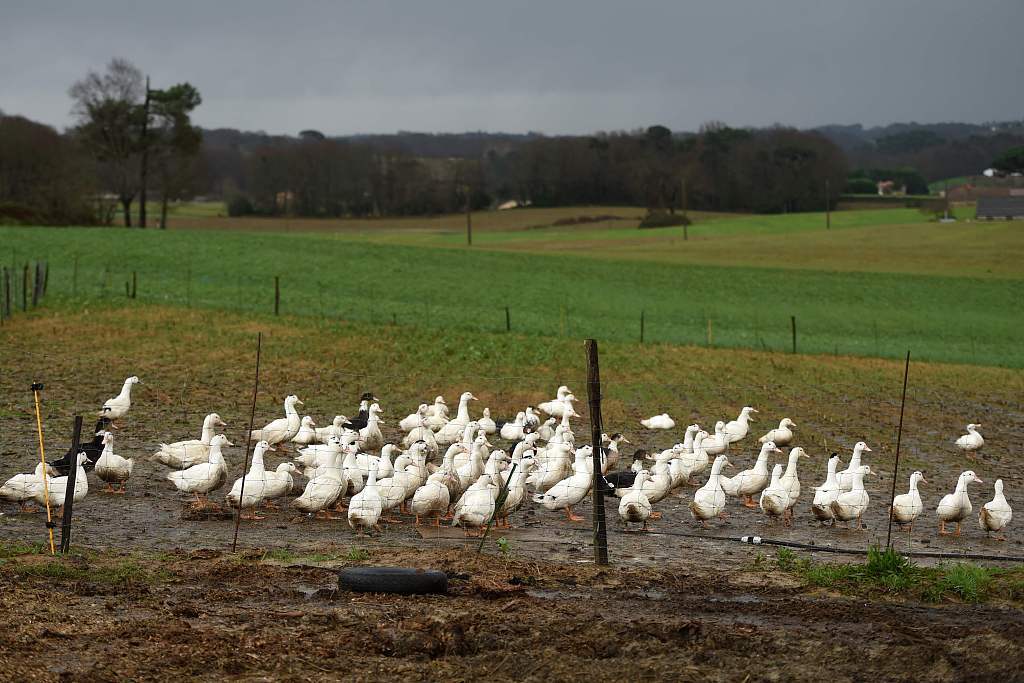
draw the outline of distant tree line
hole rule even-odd
[[[507,150],[489,149],[477,159],[446,159],[414,157],[402,151],[381,149],[368,144],[327,139],[315,131],[305,131],[301,138],[269,139],[241,157],[238,163],[224,163],[230,154],[221,149],[219,162],[237,170],[226,186],[232,213],[315,216],[432,214],[485,207],[497,201],[513,199],[541,206],[580,204],[619,204],[647,206],[653,212],[672,212],[682,208],[768,212],[820,210],[825,206],[826,179],[834,200],[842,191],[848,171],[840,149],[820,135],[783,128],[750,131],[711,123],[696,134],[680,136],[660,125],[636,132],[574,137],[532,136]]]
[[[892,180],[912,193],[926,193],[929,179],[976,173],[992,164],[1010,173],[1023,166],[1024,122],[979,126],[968,124],[896,124],[878,129],[835,125],[809,131],[780,127],[747,130],[712,121],[695,133],[674,132],[664,126],[583,136],[488,133],[439,134],[407,133],[332,138],[310,128],[293,137],[222,129],[203,131],[192,124],[191,114],[202,103],[198,91],[188,83],[153,89],[139,68],[124,59],[114,59],[100,72],[91,71],[69,89],[75,125],[63,133],[21,117],[0,115],[0,220],[33,223],[109,223],[121,218],[125,225],[147,226],[149,202],[159,200],[159,225],[164,226],[169,202],[203,195],[225,199],[231,214],[290,215],[317,217],[425,215],[484,208],[510,199],[541,206],[591,204],[646,206],[654,217],[686,210],[785,212],[820,210],[843,192],[873,192],[878,180]]]

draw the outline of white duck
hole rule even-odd
[[[646,478],[641,484],[637,484],[636,479],[631,487],[624,489],[616,489],[615,494],[622,499],[632,491],[642,491],[652,505],[657,503],[666,497],[670,491],[672,479],[666,464],[656,464],[650,471],[650,477]],[[652,512],[649,519],[661,519],[661,512]]]
[[[399,423],[399,430],[407,433],[418,427],[422,426],[427,415],[427,410],[429,406],[425,403],[419,405],[417,411],[402,419]]]
[[[518,441],[522,439],[524,435],[526,415],[525,412],[518,412],[516,417],[512,422],[508,422],[501,426],[500,431],[500,438],[511,441]]]
[[[114,438],[112,432],[107,431],[103,433],[103,450],[95,465],[94,471],[99,478],[107,483],[107,492],[124,494],[126,490],[126,483],[133,470],[134,460],[130,458],[125,458],[113,452],[113,444]],[[115,491],[112,483],[120,483],[120,489]]]
[[[538,409],[552,417],[558,418],[577,417],[578,415],[573,405],[578,399],[570,393],[565,395],[562,399],[557,399],[539,404]]]
[[[1001,479],[996,479],[994,486],[994,496],[993,500],[983,505],[979,512],[979,525],[988,535],[992,532],[1001,532],[995,539],[1002,541],[1006,540],[1004,530],[1012,518],[1012,510],[1003,493],[1003,484]]]
[[[132,376],[125,379],[120,393],[115,397],[110,399],[104,403],[100,412],[100,416],[115,421],[127,415],[131,406],[131,390],[134,385],[140,383],[140,379],[136,376]]]
[[[923,503],[918,490],[919,482],[928,483],[921,471],[914,471],[910,476],[908,493],[895,496],[892,503],[891,512],[892,519],[900,526],[909,525],[909,530],[912,531],[914,522],[923,510]]]
[[[618,509],[619,517],[626,526],[630,523],[643,523],[642,530],[648,531],[648,522],[652,513],[652,506],[644,491],[644,487],[650,478],[650,473],[646,470],[640,470],[637,474],[632,488],[627,491],[621,498]]]
[[[770,441],[774,442],[777,446],[788,446],[792,441],[794,435],[792,429],[797,426],[790,418],[786,417],[781,420],[778,427],[771,430],[759,438],[759,442],[764,443]]]
[[[489,476],[482,474],[464,493],[459,503],[456,504],[452,520],[452,526],[462,525],[465,529],[468,536],[472,527],[481,529],[493,517],[495,509],[494,485]]]
[[[56,472],[48,464],[45,468],[41,461],[36,466],[34,473],[18,474],[7,480],[0,488],[0,499],[18,503],[22,511],[29,511],[25,502],[35,498],[36,490],[43,488],[43,474],[45,470],[50,476]]]
[[[378,524],[383,510],[383,504],[376,478],[377,474],[377,467],[371,467],[363,489],[350,499],[347,516],[350,527],[362,533],[367,529],[372,528],[379,530]]]
[[[640,420],[641,425],[648,429],[657,429],[666,430],[674,428],[676,423],[669,415],[667,412],[662,414],[653,416],[649,418]]]
[[[428,451],[432,454],[436,454],[439,450],[439,446],[436,441],[434,433],[426,424],[426,418],[420,418],[420,423],[411,430],[402,440],[403,445],[408,448],[419,441],[424,442]]]
[[[973,457],[973,452],[981,449],[984,445],[984,440],[981,434],[976,429],[981,426],[979,423],[972,423],[967,425],[967,434],[960,436],[956,441],[956,446],[967,453],[968,457]]]
[[[694,519],[700,522],[702,526],[707,527],[706,521],[723,514],[726,503],[726,495],[721,485],[720,476],[722,468],[731,465],[725,455],[718,455],[713,463],[708,482],[694,493],[694,499],[689,503],[689,508]]]
[[[491,416],[490,408],[483,408],[483,416],[477,420],[479,428],[483,430],[488,435],[492,435],[496,433],[497,429],[496,423]]]
[[[705,438],[702,443],[705,450],[709,456],[715,456],[725,452],[729,444],[729,437],[725,430],[725,423],[722,421],[717,421],[715,427],[715,434]]]
[[[226,500],[230,506],[238,508],[242,514],[242,518],[255,520],[264,519],[253,512],[244,515],[245,510],[251,510],[261,504],[265,498],[267,482],[264,460],[264,455],[270,448],[270,444],[266,440],[262,440],[255,445],[249,471],[242,477],[236,480],[226,496]]]
[[[831,504],[832,513],[836,520],[841,521],[848,527],[850,521],[857,520],[857,529],[867,528],[863,525],[862,517],[869,505],[870,499],[863,482],[865,476],[873,473],[869,466],[861,465],[851,473],[852,485],[850,490],[840,493]]]
[[[768,441],[762,445],[753,468],[742,471],[730,478],[720,477],[721,485],[726,494],[737,497],[742,497],[744,505],[749,508],[756,508],[758,504],[753,501],[753,496],[760,493],[768,484],[770,480],[770,476],[768,468],[768,458],[770,454],[782,452],[774,442]]]
[[[460,458],[465,452],[455,454],[456,474],[460,481],[460,487],[464,491],[483,474],[485,465],[484,458],[485,449],[491,446],[484,436],[478,436],[472,443],[468,450],[468,458],[459,466]]]
[[[311,416],[308,415],[301,418],[299,430],[291,440],[291,442],[302,446],[307,446],[317,442],[316,430],[316,423]]]
[[[331,462],[331,455],[335,453],[344,453],[344,449],[354,443],[356,436],[356,432],[349,430],[345,430],[342,436],[330,436],[324,444],[315,444],[299,450],[299,454],[294,457],[296,463],[301,466],[304,476],[310,477],[315,470],[326,465]]]
[[[437,395],[432,405],[428,406],[426,417],[440,417],[447,421],[449,410],[443,395]]]
[[[46,505],[48,499],[51,507],[58,507],[58,516],[66,501],[68,480],[67,476],[47,478],[47,486],[40,486],[34,490],[34,500],[41,505]],[[88,492],[88,479],[83,465],[89,460],[84,453],[79,453],[77,459],[77,469],[72,499],[76,504],[84,499]]]
[[[841,491],[847,491],[852,490],[853,476],[854,472],[861,466],[862,453],[872,451],[865,442],[861,441],[855,444],[851,458],[846,469],[837,474],[837,480]]]
[[[762,511],[771,518],[784,516],[790,505],[789,496],[789,488],[781,484],[780,480],[783,472],[783,466],[778,462],[773,469],[769,485],[762,492],[759,501],[759,505]]]
[[[972,512],[972,506],[967,491],[967,485],[973,482],[984,483],[972,470],[961,472],[954,492],[943,497],[936,510],[937,515],[940,521],[940,535],[949,535],[945,528],[945,523],[956,522],[955,536],[960,535],[962,521]]]
[[[356,443],[363,449],[367,451],[379,451],[383,446],[385,442],[380,426],[384,422],[380,417],[382,411],[378,403],[374,403],[369,406],[368,411],[367,425],[359,430],[359,438]]]
[[[532,455],[528,453],[512,464],[515,469],[501,475],[502,479],[499,485],[499,492],[502,485],[507,489],[506,498],[496,510],[496,527],[501,528],[512,528],[508,518],[522,505],[526,498],[526,480],[531,470],[536,465]]]
[[[469,401],[474,401],[478,399],[469,391],[461,393],[456,417],[452,419],[443,425],[436,434],[436,440],[439,446],[446,447],[460,438],[463,431],[470,421],[469,409],[468,407]]]
[[[527,483],[534,487],[534,491],[541,492],[546,491],[567,476],[572,471],[572,460],[570,456],[572,445],[567,443],[552,444],[545,450],[543,458],[538,458],[538,468],[527,477]]]
[[[328,509],[333,505],[343,496],[348,485],[347,471],[341,465],[342,449],[337,449],[328,454],[326,463],[312,472],[302,494],[291,502],[291,506],[305,513],[314,513],[319,517],[334,519]]]
[[[441,515],[446,511],[449,506],[451,498],[451,491],[446,482],[447,472],[440,470],[429,477],[425,483],[414,492],[410,506],[410,510],[415,516],[415,526],[421,525],[420,517],[430,515],[434,516],[434,526],[439,527]]]
[[[316,427],[314,431],[316,443],[324,443],[332,436],[341,436],[344,430],[344,426],[349,420],[345,415],[336,415],[329,426],[321,427]]]
[[[159,451],[153,456],[157,461],[169,467],[177,469],[186,468],[208,460],[211,440],[214,436],[216,427],[228,426],[217,413],[209,413],[204,419],[200,438],[180,441],[168,444],[161,443]]]
[[[169,472],[166,477],[180,492],[195,494],[197,506],[203,507],[207,506],[206,496],[211,492],[221,487],[226,482],[227,474],[227,468],[222,453],[222,447],[234,445],[223,435],[216,435],[211,439],[207,462],[198,463],[186,469]]]
[[[272,446],[290,441],[298,432],[301,422],[300,418],[295,408],[296,405],[303,405],[302,401],[295,395],[289,395],[284,399],[285,417],[274,420],[267,424],[263,428],[252,431],[250,437],[258,441],[265,441]]]
[[[550,441],[553,436],[554,436],[557,422],[556,418],[553,417],[546,420],[540,425],[535,433],[537,434],[539,438],[545,441]]]
[[[562,418],[565,413],[567,408],[569,412],[575,413],[571,404],[577,400],[568,387],[563,385],[558,388],[554,399],[538,404],[538,409],[555,418]]]
[[[749,430],[749,422],[754,420],[751,416],[752,413],[757,413],[758,411],[752,407],[747,406],[742,408],[740,413],[736,420],[729,421],[725,426],[725,433],[727,434],[729,443],[735,443],[745,438]]]
[[[576,461],[580,464],[570,476],[558,482],[542,494],[537,494],[533,497],[533,501],[551,511],[564,509],[567,517],[570,521],[583,521],[584,518],[576,515],[572,512],[572,506],[577,504],[589,493],[594,475],[588,470],[583,461],[592,458],[594,449],[590,446],[584,446],[576,450]]]
[[[837,479],[837,470],[840,460],[838,453],[834,453],[830,456],[827,466],[827,473],[825,482],[820,486],[815,488],[815,494],[812,501],[811,509],[816,518],[822,523],[830,521],[835,526],[835,518],[831,509],[831,504],[838,496],[842,492]]]
[[[272,500],[283,497],[292,493],[294,489],[294,476],[300,473],[298,469],[292,462],[283,462],[274,470],[266,472],[265,503],[268,507],[273,507]]]
[[[802,447],[795,447],[790,450],[787,467],[780,480],[780,484],[788,488],[789,496],[789,508],[787,512],[788,517],[791,519],[793,515],[792,509],[799,497],[801,492],[801,487],[798,476],[797,469],[799,459],[809,457]]]

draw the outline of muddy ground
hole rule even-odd
[[[4,680],[318,680],[580,680],[835,681],[962,681],[1021,680],[1020,662],[1024,660],[1024,612],[1000,606],[930,606],[802,593],[788,575],[769,570],[705,570],[693,564],[658,568],[588,567],[507,559],[459,550],[376,550],[363,562],[428,567],[448,572],[450,595],[409,597],[339,592],[334,566],[280,565],[252,553],[240,557],[214,552],[177,552],[146,559],[111,552],[66,560],[74,575],[56,579],[34,575],[31,567],[49,560],[36,555],[8,560],[0,572],[0,677]],[[106,569],[127,565],[115,580]]]
[[[614,504],[608,504],[610,568],[593,567],[589,522],[569,523],[564,516],[529,505],[511,519],[516,528],[491,535],[480,556],[457,529],[422,535],[406,519],[369,538],[358,538],[344,522],[308,518],[284,507],[239,527],[239,548],[249,559],[228,556],[235,527],[231,518],[196,520],[149,456],[160,442],[195,437],[204,414],[215,409],[229,424],[227,435],[241,445],[251,406],[251,322],[226,316],[211,332],[202,313],[143,309],[21,320],[0,330],[0,479],[32,469],[38,457],[30,381],[45,379],[43,416],[51,458],[67,449],[71,416],[93,413],[129,373],[144,377],[130,415],[117,435],[116,452],[137,458],[126,496],[105,495],[93,474],[89,497],[75,507],[73,547],[89,553],[81,571],[54,581],[17,568],[33,558],[9,560],[0,575],[0,679],[239,678],[451,679],[612,679],[779,680],[1016,680],[1024,651],[1024,617],[1012,606],[925,605],[814,593],[757,560],[773,551],[735,542],[744,534],[863,550],[885,538],[902,367],[886,362],[660,347],[602,348],[616,363],[605,367],[605,429],[623,431],[636,447],[668,448],[691,420],[709,426],[749,403],[762,410],[752,434],[731,452],[734,472],[751,466],[756,436],[789,415],[812,459],[800,464],[804,490],[793,527],[785,528],[731,501],[728,519],[699,529],[686,509],[693,488],[685,488],[656,506],[664,515],[651,534],[621,532]],[[379,395],[391,426],[422,402],[471,388],[499,418],[548,397],[565,381],[581,392],[580,369],[555,357],[501,379],[454,374],[472,363],[456,357],[452,369],[418,365],[402,328],[326,333],[264,321],[264,358],[256,424],[278,417],[282,396],[297,392],[318,420],[353,411],[352,398],[368,388]],[[904,491],[911,468],[922,468],[931,484],[922,491],[927,510],[912,534],[897,534],[899,548],[1023,556],[1016,520],[1005,543],[986,539],[972,516],[960,538],[937,536],[933,508],[967,466],[987,481],[970,492],[976,508],[991,497],[991,480],[1002,477],[1010,504],[1024,511],[1018,449],[1024,438],[1019,372],[917,365],[907,407],[897,491]],[[867,482],[872,501],[864,531],[820,529],[808,510],[812,487],[823,479],[828,451],[848,452],[862,438],[875,450],[866,460],[882,475]],[[307,566],[313,559],[440,568],[453,576],[451,597],[403,598],[334,594],[335,574],[325,566],[282,567],[267,563],[282,556]],[[0,543],[38,542],[46,538],[42,514],[20,514],[15,504],[1,502]],[[969,421],[983,423],[988,442],[979,462],[967,462],[951,443]],[[128,560],[149,575],[148,580],[96,580],[92,568]],[[670,409],[681,428],[674,434],[640,430],[637,419]],[[242,474],[242,448],[227,450],[232,479]],[[859,560],[858,556],[816,552],[814,558],[830,561]],[[345,363],[367,368],[365,375],[336,369]],[[577,433],[584,442],[590,426],[582,420]],[[577,511],[590,516],[587,500]]]

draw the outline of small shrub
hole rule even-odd
[[[797,568],[798,562],[795,552],[787,548],[783,547],[778,549],[776,556],[777,566],[784,571],[792,571]]]
[[[693,224],[689,217],[683,214],[671,214],[663,212],[651,212],[641,222],[637,228],[644,229],[685,226]]]
[[[236,195],[229,200],[227,204],[228,215],[234,217],[252,215],[255,211],[252,203],[248,198],[243,195]]]
[[[956,563],[941,567],[941,574],[935,586],[942,593],[952,593],[965,602],[974,603],[979,602],[986,597],[992,578],[989,570],[983,567],[962,563]]]
[[[353,562],[369,560],[370,555],[367,550],[360,548],[356,548],[352,547],[349,551],[346,557],[347,560]]]
[[[499,537],[496,542],[498,549],[502,554],[507,556],[511,551],[511,547],[508,539],[504,537]]]

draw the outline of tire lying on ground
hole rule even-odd
[[[357,592],[389,593],[406,595],[419,594],[446,594],[448,580],[446,574],[440,571],[397,567],[350,567],[340,570],[338,582],[341,589]]]

